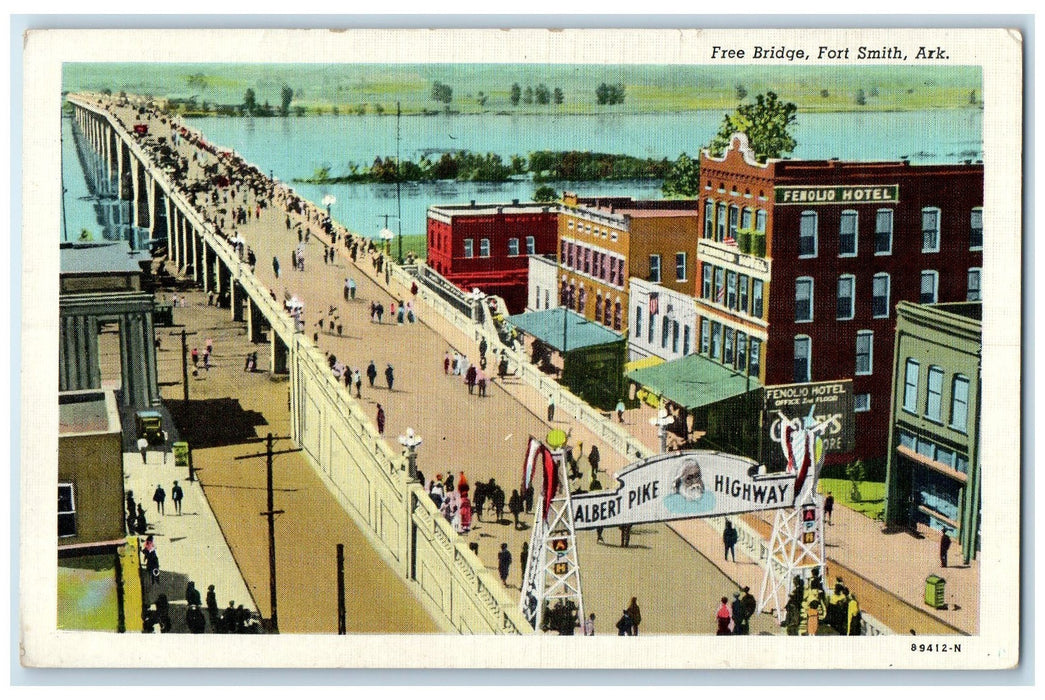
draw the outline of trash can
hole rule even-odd
[[[935,575],[930,575],[926,578],[925,585],[925,603],[930,606],[936,609],[941,609],[946,607],[945,600],[945,579]]]
[[[174,456],[175,466],[189,466],[189,446],[187,442],[176,442],[172,444],[172,449]]]

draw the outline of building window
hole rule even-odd
[[[879,209],[876,214],[875,245],[875,255],[891,255],[893,231],[893,211],[890,209]]]
[[[535,285],[535,297],[534,308],[538,310],[541,308],[540,305],[541,289],[539,285]]]
[[[677,354],[678,350],[680,335],[680,323],[676,320],[672,320],[672,353]]]
[[[952,384],[951,410],[950,413],[950,427],[964,434],[967,430],[969,391],[970,382],[968,378],[959,374],[954,377]]]
[[[818,216],[816,212],[812,211],[804,211],[801,215],[800,226],[799,249],[799,257],[806,258],[817,256],[818,243],[817,239],[818,235]]]
[[[743,313],[747,314],[749,310],[749,288],[750,278],[746,275],[741,274],[739,277],[738,309]]]
[[[968,273],[967,301],[981,301],[981,292],[980,288],[981,280],[981,268],[969,268]]]
[[[709,239],[713,238],[714,234],[715,210],[715,203],[711,200],[707,200],[705,204],[704,238]]]
[[[472,258],[474,255],[473,243],[473,239],[469,238],[463,239],[464,247],[464,258]]]
[[[854,395],[854,412],[866,412],[870,411],[871,397],[870,393],[859,393]]]
[[[741,219],[741,229],[746,231],[752,228],[753,211],[749,208],[745,208],[742,212]]]
[[[482,238],[480,242],[480,257],[490,257],[490,239],[486,238]]]
[[[676,270],[676,281],[681,282],[686,281],[687,277],[687,252],[677,252],[675,260]]]
[[[737,369],[743,372],[747,372],[747,342],[748,338],[747,334],[738,330],[736,338],[736,347],[737,361],[736,365]]]
[[[908,358],[906,362],[905,371],[905,380],[903,400],[903,410],[909,413],[915,414],[917,410],[918,387],[920,366],[916,360]]]
[[[519,238],[509,238],[508,245],[508,255],[513,256],[519,255]]]
[[[800,335],[795,337],[794,342],[794,382],[799,383],[809,382],[811,374],[811,339],[807,336]]]
[[[725,364],[732,366],[734,362],[734,330],[728,327],[724,327],[724,353],[723,360]]]
[[[568,220],[567,225],[568,229],[572,230],[574,227],[574,221],[572,220]]]
[[[940,248],[940,209],[932,207],[927,207],[922,209],[922,215],[923,253],[930,252],[938,252]]]
[[[658,254],[651,254],[649,257],[649,274],[648,281],[655,283],[659,283],[661,280],[661,256]]]
[[[648,313],[648,327],[647,342],[652,346],[654,334],[655,320],[655,316],[651,309]]]
[[[857,255],[858,247],[858,215],[857,211],[847,210],[841,213],[839,233],[839,257],[847,257]]]
[[[763,296],[764,282],[759,279],[752,279],[752,291],[751,316],[762,319],[764,311]]]
[[[867,375],[872,374],[873,368],[873,331],[867,330],[862,330],[857,333],[856,342],[856,353],[855,374],[860,375]]]
[[[550,290],[545,289],[544,296],[544,308],[546,309],[550,308]]]
[[[583,251],[583,270],[585,274],[591,274],[592,249],[585,247]]]
[[[635,308],[635,320],[633,330],[633,336],[637,338],[641,337],[642,331],[642,308],[639,304]]]
[[[750,340],[750,357],[748,374],[756,378],[760,376],[760,352],[762,343],[761,339],[752,337]]]
[[[888,273],[878,273],[873,278],[872,303],[872,314],[874,318],[887,318],[890,314],[890,277]]]
[[[611,323],[611,307],[609,297],[607,296],[604,301],[603,324],[609,327]],[[619,329],[619,320],[615,327]],[[599,316],[596,316],[597,321]]]
[[[726,203],[720,201],[717,208],[717,224],[715,241],[722,241],[726,236],[727,212],[728,208]]]
[[[526,252],[529,256],[535,254],[535,236],[527,236],[525,240]]]
[[[983,227],[982,208],[975,208],[971,211],[970,220],[970,250],[981,250],[983,243]]]
[[[595,310],[594,315],[597,320],[602,318],[602,306],[603,302],[601,292],[597,292],[595,303]]]
[[[718,322],[713,321],[711,324],[711,343],[710,354],[713,359],[721,361],[721,337],[722,325]]]
[[[736,239],[739,216],[739,207],[736,205],[731,205],[729,211],[729,238],[735,241]]]
[[[661,347],[666,349],[667,347],[670,329],[670,321],[665,314],[662,318],[661,331],[662,329]]]
[[[943,379],[944,373],[941,367],[935,366],[930,366],[928,370],[927,383],[926,418],[935,422],[941,422],[942,397]]]
[[[725,270],[722,268],[715,268],[715,302],[719,304],[723,304],[725,300]]]
[[[683,327],[683,348],[682,352],[684,356],[690,354],[690,344],[691,328],[688,324]]]
[[[813,279],[808,277],[800,277],[796,279],[795,308],[795,322],[811,322],[813,319]]]
[[[733,271],[727,271],[727,278],[726,306],[731,309],[735,309],[737,305],[737,273]]]
[[[756,214],[756,222],[755,227],[758,232],[764,233],[766,230],[767,216],[767,212],[764,210],[758,210]]]
[[[710,323],[708,319],[702,317],[700,324],[700,347],[699,352],[706,355],[709,351],[710,345]]]
[[[921,279],[919,303],[924,304],[929,304],[936,303],[938,298],[938,272],[930,270],[924,270],[921,274]]]
[[[582,314],[586,314],[587,290],[584,285],[581,285],[579,290],[577,307],[576,310]]]
[[[619,331],[622,329],[622,302],[618,299],[614,304],[613,329]]]
[[[76,536],[76,513],[73,483],[58,483],[58,490],[57,514],[58,522],[58,537],[71,537]]]
[[[855,286],[855,276],[846,274],[839,277],[837,287],[837,311],[836,316],[837,320],[849,320],[854,318],[855,312],[854,294]]]
[[[703,299],[711,299],[713,286],[713,268],[711,264],[707,263],[703,263],[702,268],[702,290],[701,295]]]

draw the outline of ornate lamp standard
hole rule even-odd
[[[666,453],[666,427],[674,421],[669,415],[667,409],[663,407],[659,409],[657,417],[651,418],[649,422],[658,428],[658,435],[660,443],[660,453]]]
[[[417,466],[416,462],[417,452],[417,448],[421,445],[423,441],[421,437],[417,436],[412,428],[407,428],[405,435],[400,435],[398,438],[399,443],[405,447],[407,451],[408,467],[408,478],[412,481],[417,480]]]

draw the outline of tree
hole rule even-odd
[[[536,202],[555,202],[558,198],[558,194],[555,188],[547,185],[542,185],[536,189],[533,195],[533,200]]]
[[[447,105],[452,101],[452,96],[453,90],[451,86],[444,84],[439,81],[434,81],[432,89],[431,98],[436,101],[441,102]]]
[[[510,93],[510,101],[513,106],[517,106],[521,98],[522,93],[520,85],[518,83],[514,83],[511,88]]]
[[[532,86],[527,86],[524,94],[523,101],[526,104],[532,104],[534,100],[534,91]]]
[[[608,103],[609,99],[609,87],[604,81],[596,89],[597,104],[604,105]]]
[[[969,100],[969,104],[971,105],[975,105],[979,102],[977,102],[976,90],[972,90],[970,93]]]
[[[483,91],[479,91],[477,95],[477,101],[480,108],[484,107],[488,99],[488,97]]]
[[[749,94],[745,86],[741,84],[737,84],[735,87],[736,97],[738,101],[742,101]]]
[[[248,88],[245,93],[244,100],[244,107],[249,114],[253,114],[257,108],[256,97],[255,92],[252,88]]]
[[[280,112],[281,116],[285,117],[289,115],[289,110],[291,102],[293,98],[293,90],[288,85],[284,84],[281,89],[281,103]]]
[[[306,111],[304,106],[298,105],[294,108],[296,116],[300,117],[304,116]]]
[[[535,99],[537,104],[546,105],[550,103],[550,89],[543,83],[538,85],[535,91]]]
[[[700,179],[699,162],[694,160],[683,152],[676,161],[662,185],[662,191],[665,197],[687,197],[697,195],[700,189]]]
[[[857,503],[862,502],[862,495],[860,489],[860,485],[866,478],[866,468],[864,462],[859,459],[847,465],[846,470],[846,476],[850,483],[850,492],[849,497],[852,502]]]
[[[759,94],[753,104],[740,105],[732,115],[725,115],[719,131],[709,144],[709,149],[713,154],[720,155],[728,148],[733,134],[737,132],[745,132],[758,160],[764,160],[768,158],[779,158],[792,153],[797,145],[789,130],[796,120],[797,106],[790,102],[781,102],[775,92],[769,91],[765,95]]]
[[[820,92],[820,97],[825,99],[829,97],[830,93],[827,89],[822,89]]]
[[[855,97],[855,103],[858,105],[866,105],[866,96],[864,91],[862,88],[857,90]]]

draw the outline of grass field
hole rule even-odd
[[[831,492],[837,504],[843,505],[872,519],[883,509],[886,491],[884,482],[863,481],[859,483],[861,498],[857,503],[850,499],[851,482],[844,479],[831,479],[821,478],[818,483],[818,491],[823,494]]]

